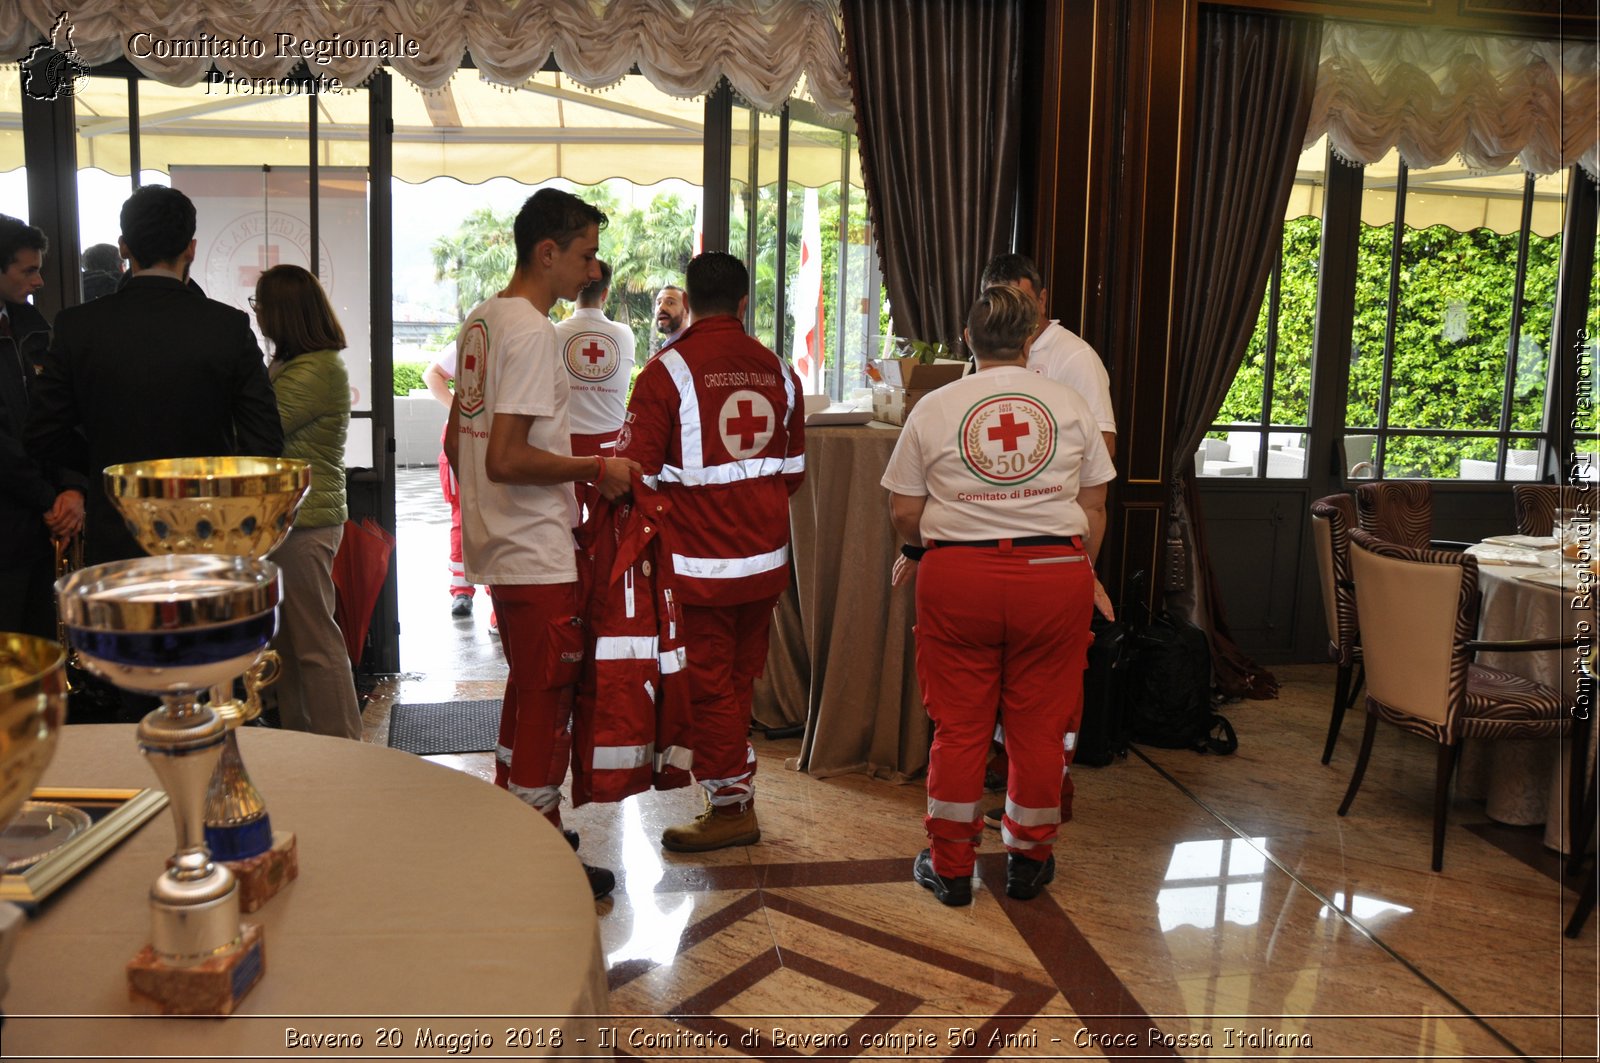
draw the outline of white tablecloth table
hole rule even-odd
[[[51,898],[23,928],[9,969],[11,986],[5,1001],[4,1049],[8,1056],[191,1058],[373,1055],[403,1058],[440,1054],[437,1038],[480,1032],[504,1055],[509,1030],[521,1053],[594,1053],[609,1001],[595,907],[579,863],[557,830],[515,797],[475,778],[388,748],[293,732],[247,727],[240,739],[241,752],[278,828],[298,836],[300,876],[259,911],[245,916],[265,929],[265,974],[229,1018],[132,1017],[123,965],[149,940],[148,890],[175,846],[171,813],[165,809]],[[43,784],[70,787],[145,787],[158,783],[136,748],[132,726],[68,726]],[[360,1046],[312,1049],[310,1036],[360,1038]],[[434,1041],[435,1051],[418,1045],[419,1030]]]
[[[1515,825],[1545,824],[1544,845],[1565,852],[1569,794],[1566,785],[1569,758],[1566,739],[1500,739],[1463,742],[1457,789],[1463,796],[1485,798],[1487,815],[1498,822]],[[1596,619],[1592,596],[1588,604],[1576,603],[1581,587],[1577,570],[1569,566],[1539,567],[1494,563],[1480,556],[1480,616],[1478,638],[1488,641],[1571,637],[1584,622],[1592,633]],[[1576,701],[1575,649],[1479,654],[1476,662],[1534,680],[1562,691],[1570,712]]]

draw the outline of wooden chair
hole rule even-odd
[[[1558,509],[1576,510],[1586,506],[1591,517],[1596,516],[1597,490],[1591,485],[1517,484],[1512,488],[1516,528],[1519,534],[1535,536],[1548,536],[1552,534],[1554,515]]]
[[[1321,760],[1324,765],[1329,763],[1346,713],[1362,690],[1365,671],[1356,671],[1362,660],[1353,577],[1350,568],[1350,534],[1356,523],[1356,505],[1352,495],[1341,493],[1316,500],[1311,506],[1312,528],[1329,641],[1328,654],[1338,668],[1330,723]]]
[[[1433,522],[1430,483],[1422,480],[1390,480],[1358,485],[1356,492],[1359,528],[1391,543],[1422,549],[1464,550],[1468,543],[1432,539]]]
[[[1574,732],[1574,749],[1587,754],[1588,721],[1574,721],[1565,711],[1561,693],[1532,680],[1470,662],[1479,649],[1500,652],[1558,648],[1574,644],[1569,638],[1486,643],[1474,639],[1478,624],[1478,565],[1471,555],[1401,546],[1359,529],[1353,532],[1351,557],[1367,687],[1367,722],[1358,759],[1338,815],[1346,816],[1362,781],[1380,718],[1437,743],[1432,868],[1441,871],[1450,779],[1455,767],[1458,743],[1464,738],[1544,738]],[[1575,755],[1572,802],[1577,809],[1586,775],[1583,760]]]

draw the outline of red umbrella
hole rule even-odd
[[[395,537],[369,516],[359,523],[347,521],[344,526],[344,534],[333,564],[332,577],[336,590],[335,618],[341,629],[352,665],[358,667],[374,609],[388,574],[390,559],[395,546]]]

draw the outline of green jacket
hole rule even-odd
[[[311,461],[312,477],[311,489],[296,518],[295,528],[317,528],[343,524],[347,518],[344,452],[350,416],[350,391],[347,372],[337,350],[324,350],[302,354],[285,362],[273,361],[271,369],[285,440],[283,456]]]

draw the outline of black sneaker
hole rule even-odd
[[[580,838],[577,831],[563,828],[562,831],[563,836],[574,852],[578,850],[580,842]]]
[[[615,885],[615,876],[613,872],[607,869],[584,864],[583,867],[591,888],[594,899],[603,899],[611,894]]]
[[[930,849],[923,849],[914,862],[913,871],[914,880],[930,890],[940,902],[948,906],[964,906],[972,903],[971,877],[949,878],[938,875],[934,869]]]
[[[464,618],[471,615],[473,607],[473,599],[471,595],[461,594],[454,594],[450,610],[452,618]]]
[[[1001,829],[1004,810],[1003,805],[991,809],[984,813],[983,820],[986,827],[997,830]]]
[[[1055,864],[1053,853],[1042,862],[1025,857],[1013,852],[1007,854],[1007,877],[1006,892],[1009,897],[1021,900],[1030,900],[1036,897],[1054,877]]]

